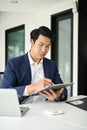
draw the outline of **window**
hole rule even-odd
[[[72,34],[73,30],[73,15],[72,10],[69,10],[65,11],[61,13],[54,15],[52,15],[51,20],[52,29],[55,35],[55,43],[52,44],[52,48],[51,49],[52,53],[50,54],[52,54],[51,58],[56,61],[56,62],[58,65],[59,72],[64,82],[67,83],[72,81],[72,64],[73,60],[71,59],[73,59],[72,54],[73,56],[73,32]],[[72,86],[67,88],[68,90],[68,95],[71,96],[72,94]]]
[[[9,29],[5,31],[6,43],[6,65],[8,60],[8,59],[18,56],[24,54],[25,46],[25,25],[20,25],[22,26],[19,26]]]
[[[5,73],[2,72],[0,72],[0,88],[1,86],[3,75]]]

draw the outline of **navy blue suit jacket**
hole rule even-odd
[[[28,53],[27,53],[23,55],[12,59],[8,61],[8,63],[5,70],[2,82],[2,87],[5,88],[15,88],[17,91],[19,99],[20,102],[24,100],[25,97],[23,97],[23,93],[26,86],[27,85],[31,84],[31,72],[30,65],[28,57]],[[48,78],[52,79],[52,80],[55,84],[60,83],[62,83],[62,81],[58,72],[58,70],[56,65],[54,61],[46,58],[44,58],[43,61],[44,74],[46,78]],[[66,100],[67,96],[67,91],[68,90],[64,89],[63,94],[63,98],[60,100]]]

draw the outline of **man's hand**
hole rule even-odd
[[[56,91],[52,90],[46,91],[41,92],[40,94],[45,97],[49,100],[55,101],[53,100],[59,100],[60,99],[64,88],[62,88]]]
[[[27,88],[27,93],[30,94],[43,88],[47,86],[49,86],[53,84],[52,80],[47,78],[42,78],[40,81],[34,84],[28,85]]]

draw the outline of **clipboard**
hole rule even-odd
[[[74,84],[75,83],[72,82],[68,83],[55,84],[48,86],[47,86],[37,91],[30,95],[30,96],[34,96],[39,94],[41,92],[45,91],[49,91],[51,89],[55,91],[59,89],[64,88],[70,86]]]

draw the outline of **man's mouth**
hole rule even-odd
[[[45,54],[40,54],[41,56],[45,56]]]

